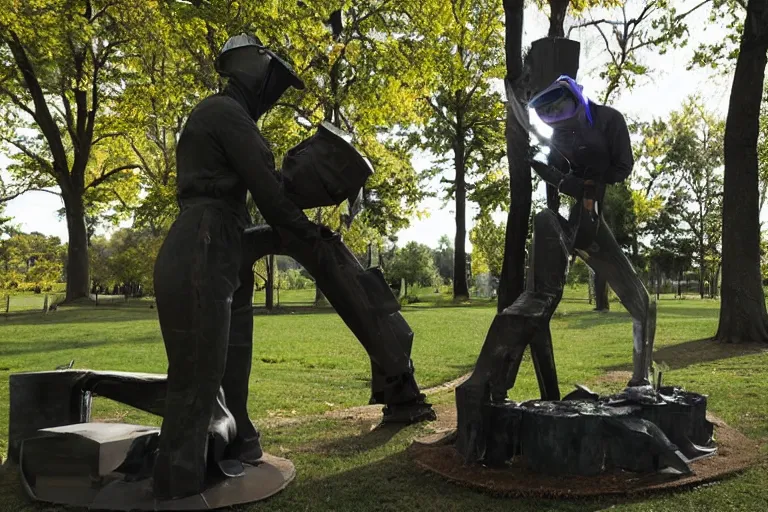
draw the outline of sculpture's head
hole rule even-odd
[[[536,95],[529,103],[529,107],[534,108],[541,121],[554,128],[565,125],[570,125],[576,122],[584,122],[592,124],[592,119],[588,100],[582,93],[583,87],[566,75],[562,75],[551,85]]]
[[[246,97],[251,115],[256,120],[274,105],[290,86],[300,90],[305,88],[303,81],[297,76],[292,67],[288,62],[263,45],[257,37],[251,34],[242,33],[229,39],[225,44],[215,62],[215,69],[221,76],[226,77],[238,87]]]

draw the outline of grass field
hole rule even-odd
[[[334,419],[321,413],[367,404],[369,364],[364,351],[332,310],[298,309],[291,313],[256,314],[250,406],[254,421],[262,423],[266,450],[295,461],[298,479],[282,493],[264,503],[242,508],[247,511],[274,510],[435,510],[600,510],[608,508],[637,511],[732,510],[768,510],[768,464],[717,484],[675,494],[653,496],[641,501],[601,500],[559,502],[498,498],[463,489],[421,472],[411,465],[404,451],[414,437],[430,428],[427,424],[396,430],[372,430],[372,420]],[[19,314],[0,322],[0,454],[7,449],[8,374],[21,371],[49,370],[75,359],[75,367],[132,371],[165,372],[165,356],[155,311],[145,302],[126,306],[68,307],[51,314]],[[710,300],[660,301],[655,360],[669,365],[664,382],[708,394],[711,411],[755,440],[768,441],[768,346],[724,346],[705,340],[715,332],[718,304]],[[619,304],[608,314],[593,313],[586,301],[564,300],[551,324],[561,390],[566,393],[577,381],[601,392],[623,388],[631,357],[631,322]],[[413,356],[419,382],[424,387],[439,385],[471,370],[495,311],[493,302],[483,301],[453,306],[442,296],[404,308],[403,313],[416,334]],[[30,503],[22,493],[14,471],[0,471],[0,510],[52,512],[57,508]],[[157,424],[158,419],[105,400],[95,403],[95,418]],[[538,388],[529,360],[525,361],[511,399],[536,398]],[[432,396],[434,403],[451,404],[454,394],[446,391]],[[571,298],[584,298],[584,290],[567,290]],[[277,420],[309,416],[310,421],[290,422]],[[446,307],[434,307],[436,298]]]

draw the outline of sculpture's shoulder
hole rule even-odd
[[[626,125],[626,121],[624,115],[618,110],[610,106],[597,104],[592,104],[592,111],[597,122],[604,126],[615,126]]]
[[[216,120],[222,120],[247,117],[247,114],[237,101],[225,95],[217,94],[208,97],[199,102],[194,108],[190,114],[189,120],[205,122],[212,122]]]

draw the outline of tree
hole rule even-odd
[[[507,107],[505,130],[506,148],[510,180],[510,201],[505,233],[504,256],[498,294],[497,311],[500,312],[512,304],[525,288],[525,261],[531,210],[532,189],[530,165],[526,161],[530,148],[530,136],[517,120],[511,108]],[[502,0],[505,16],[505,39],[504,43],[506,68],[505,83],[512,97],[508,96],[507,101],[527,100],[523,62],[522,45],[524,12],[525,4],[524,0]],[[550,27],[550,31],[557,30],[556,26]]]
[[[438,242],[438,247],[434,252],[434,260],[438,273],[444,284],[450,284],[453,278],[453,272],[454,250],[453,245],[450,239],[447,235],[442,235]]]
[[[672,114],[669,121],[670,135],[665,163],[669,172],[681,178],[681,195],[687,206],[681,210],[681,217],[696,240],[696,254],[698,259],[700,296],[705,297],[705,284],[708,279],[708,269],[716,276],[719,272],[719,250],[721,234],[722,182],[721,169],[723,162],[723,134],[724,124],[707,112],[697,99],[689,98],[680,111]]]
[[[108,288],[116,284],[136,287],[140,285],[146,293],[153,294],[153,272],[155,260],[164,239],[163,235],[156,235],[149,229],[124,228],[113,233],[109,239],[102,237],[94,237],[89,248],[93,281],[94,286],[100,285]]]
[[[450,0],[432,23],[440,28],[429,36],[435,44],[434,55],[439,73],[435,90],[425,101],[425,124],[422,132],[416,137],[420,146],[439,156],[435,167],[430,170],[430,175],[442,174],[450,161],[453,179],[444,178],[440,181],[446,185],[446,198],[454,198],[456,230],[454,244],[453,298],[467,298],[469,294],[467,276],[466,237],[466,210],[467,194],[474,189],[473,177],[481,178],[498,169],[505,152],[502,127],[504,111],[501,95],[492,88],[493,81],[502,78],[504,70],[502,48],[502,10],[497,0]]]
[[[760,273],[760,246],[758,180],[758,157],[757,152],[761,101],[763,92],[768,49],[768,0],[749,0],[733,81],[725,130],[724,155],[725,159],[722,240],[722,299],[716,339],[728,342],[768,341],[768,318]]]
[[[647,76],[651,70],[642,63],[642,54],[646,51],[657,51],[664,54],[670,46],[678,46],[687,44],[688,27],[685,21],[687,17],[707,4],[711,0],[703,0],[680,14],[673,5],[665,0],[644,0],[636,6],[632,6],[633,2],[620,2],[611,18],[591,19],[585,22],[579,23],[569,28],[568,35],[574,30],[589,27],[597,31],[604,44],[604,48],[609,58],[607,65],[600,73],[600,77],[608,82],[601,96],[601,103],[608,104],[619,95],[622,89],[630,90],[636,85],[637,80]],[[596,304],[596,310],[604,311],[609,309],[607,282],[599,273],[594,273]],[[615,201],[608,207],[612,187],[608,187],[604,212],[609,213],[614,207],[625,211],[614,213],[617,217],[632,218],[631,204]]]
[[[438,277],[437,271],[432,258],[432,251],[428,246],[414,242],[410,242],[404,247],[396,251],[387,268],[387,276],[390,280],[394,279],[399,281],[401,279],[405,280],[406,286],[405,292],[407,295],[407,287],[415,285],[429,286],[434,284]]]
[[[53,284],[61,282],[63,275],[64,256],[66,249],[58,237],[49,237],[36,232],[27,234],[11,228],[9,237],[0,241],[0,288],[40,292],[50,290]]]
[[[499,278],[501,274],[504,256],[504,239],[506,228],[505,223],[496,224],[488,213],[484,213],[475,219],[475,224],[471,230],[469,236],[473,247],[472,256],[472,270],[474,275],[478,275],[482,273],[481,269],[486,271],[496,278]]]
[[[110,169],[88,167],[93,149],[113,137],[108,120],[119,102],[124,80],[125,64],[131,54],[130,43],[152,32],[152,24],[156,14],[154,2],[98,1],[41,0],[37,2],[13,2],[6,0],[0,10],[0,57],[3,61],[0,91],[3,128],[0,137],[6,146],[13,149],[16,163],[8,168],[15,181],[15,191],[6,200],[29,190],[58,189],[65,205],[69,238],[67,265],[67,301],[87,296],[89,279],[84,197],[88,191],[121,177],[125,171],[135,167],[131,162],[123,162]]]
[[[611,18],[594,19],[590,14],[590,21],[578,23],[568,29],[568,36],[573,30],[591,27],[597,31],[604,43],[604,48],[609,57],[608,63],[600,73],[600,77],[608,82],[601,96],[602,103],[608,104],[612,97],[620,93],[622,88],[629,90],[635,86],[638,78],[646,77],[650,70],[642,62],[642,51],[665,53],[669,47],[687,45],[688,28],[686,18],[712,1],[702,0],[686,11],[679,13],[673,4],[666,0],[643,0],[639,2],[626,1],[614,3],[616,10]]]

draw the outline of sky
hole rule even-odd
[[[698,93],[711,110],[724,116],[727,111],[731,77],[714,75],[711,71],[699,69],[687,71],[686,66],[699,42],[722,40],[725,34],[725,28],[709,25],[707,8],[703,8],[690,17],[689,26],[693,27],[688,47],[669,51],[666,55],[657,55],[649,51],[639,58],[651,71],[651,78],[641,82],[630,92],[623,92],[613,103],[628,119],[649,120],[654,117],[663,117],[680,106],[687,96]],[[8,202],[5,213],[26,232],[37,231],[47,235],[57,236],[64,242],[68,239],[65,219],[58,218],[57,211],[64,206],[59,197],[43,192],[31,192]],[[455,235],[454,205],[452,201],[445,203],[441,198],[430,198],[420,203],[418,210],[427,214],[422,217],[413,219],[410,227],[397,233],[398,246],[413,240],[436,248],[441,235],[448,235],[452,240]],[[596,98],[605,85],[598,75],[608,58],[600,35],[592,28],[574,30],[569,37],[581,42],[581,59],[578,80],[584,87],[584,93]],[[549,22],[546,15],[533,7],[526,9],[524,27],[524,46],[546,34]],[[425,154],[417,154],[412,161],[418,170],[430,167],[430,161]],[[467,233],[477,212],[476,205],[469,204],[467,210]],[[628,0],[627,16],[639,11],[641,1]],[[689,9],[697,2],[677,2],[679,12]],[[0,167],[4,168],[8,161],[5,155],[0,154]],[[607,13],[593,12],[595,19],[611,16]],[[503,211],[493,215],[498,221],[505,218]],[[430,184],[431,190],[437,190],[437,181]],[[573,22],[566,20],[566,31]],[[467,239],[467,248],[471,251],[471,245]],[[704,26],[704,31],[695,29]]]

